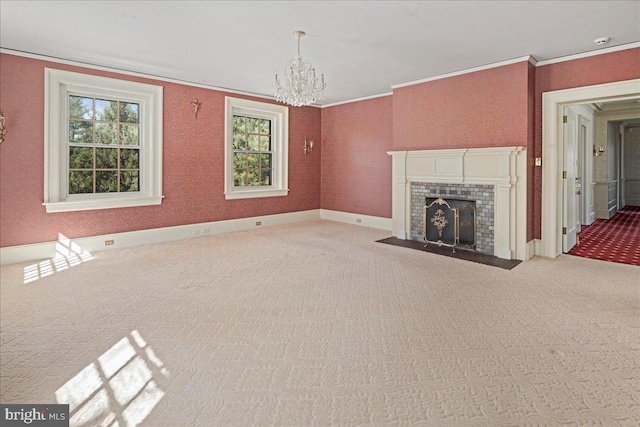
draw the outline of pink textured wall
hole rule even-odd
[[[640,78],[640,47],[606,54],[599,55],[537,67],[535,75],[535,136],[534,157],[542,157],[542,93],[550,91],[622,81]],[[542,172],[540,167],[536,167],[533,177],[535,190],[533,195],[534,217],[534,232],[535,238],[541,238],[541,218]]]
[[[322,165],[321,208],[326,209],[391,218],[391,157],[386,153],[392,149],[392,95],[378,98],[350,103],[322,109]]]
[[[528,157],[533,150],[534,134],[535,67],[528,60],[517,63],[452,77],[395,89],[393,93],[393,150],[410,150],[495,147],[502,146],[525,146],[529,148]],[[533,239],[533,224],[534,212],[533,205],[528,203],[527,240]],[[527,180],[527,195],[532,195],[534,191],[532,178]],[[528,173],[533,173],[533,167],[529,166]]]
[[[0,105],[7,118],[8,133],[0,148],[0,247],[57,240],[59,232],[71,238],[264,215],[320,208],[320,166],[321,144],[314,148],[314,156],[304,156],[301,145],[304,138],[321,140],[321,111],[317,107],[289,108],[289,196],[263,199],[225,200],[223,192],[224,146],[224,92],[93,70],[3,54],[0,58]],[[60,69],[160,85],[164,87],[163,203],[156,206],[47,214],[43,205],[44,123],[44,67]],[[195,97],[202,103],[196,120],[190,103]]]
[[[528,61],[513,64],[395,89],[393,93],[393,150],[408,150],[514,146],[527,145],[528,105]]]
[[[55,240],[59,231],[71,238],[135,230],[321,208],[385,217],[391,217],[391,160],[385,151],[394,150],[460,148],[527,145],[529,158],[541,157],[541,100],[542,92],[640,78],[640,47],[612,53],[537,67],[525,62],[396,89],[394,95],[321,109],[290,108],[289,196],[280,198],[226,201],[223,194],[223,139],[224,93],[216,91],[80,68],[4,54],[0,55],[0,105],[8,118],[9,133],[0,150],[0,247]],[[43,206],[44,66],[163,85],[165,91],[164,156],[164,200],[161,206],[66,213],[46,214]],[[528,240],[541,236],[541,167],[528,167]],[[319,141],[312,154],[304,156],[301,148],[304,137]],[[190,104],[196,97],[203,103],[196,121]]]

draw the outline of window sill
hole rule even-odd
[[[287,196],[289,189],[281,190],[270,189],[268,190],[238,190],[231,192],[225,192],[225,200],[242,199],[255,198],[272,197]]]
[[[128,197],[112,198],[101,200],[77,200],[46,203],[42,203],[46,208],[47,213],[67,212],[89,210],[120,208],[156,205],[160,205],[164,196],[158,196],[156,197]]]

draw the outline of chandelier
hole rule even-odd
[[[311,104],[319,101],[324,98],[324,90],[326,87],[324,80],[324,75],[320,75],[322,80],[318,81],[315,71],[309,61],[303,59],[300,53],[300,37],[304,36],[305,32],[297,30],[293,34],[297,39],[298,53],[296,57],[287,62],[285,73],[285,77],[281,84],[276,73],[274,82],[275,96],[277,100],[297,107]]]

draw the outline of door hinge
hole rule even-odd
[[[567,229],[568,228],[564,227],[562,229],[562,234],[565,235],[567,234]]]
[[[563,123],[567,123],[568,118],[567,115],[564,115],[563,118]]]
[[[563,171],[563,179],[566,179],[567,177],[567,171]]]

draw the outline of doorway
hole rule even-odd
[[[564,182],[562,177],[564,153],[563,126],[563,106],[579,103],[635,99],[640,98],[640,79],[626,81],[548,92],[542,94],[542,240],[540,255],[547,257],[555,258],[562,253],[563,189]]]

